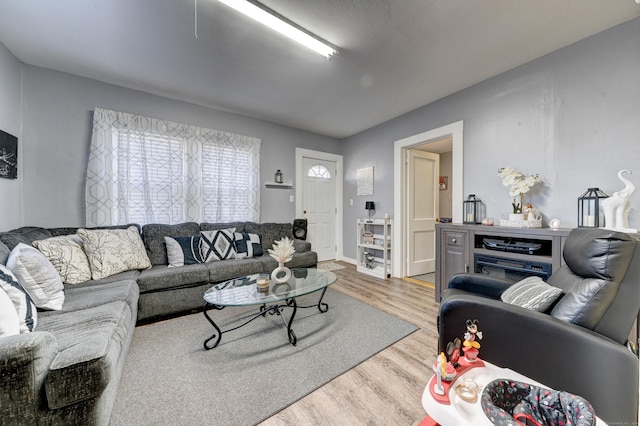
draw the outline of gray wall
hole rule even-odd
[[[22,175],[23,163],[21,125],[21,64],[0,42],[0,129],[6,132],[18,137],[18,179],[8,179],[0,178],[0,206],[0,229],[8,229],[20,226],[22,221]]]
[[[448,176],[448,185],[446,190],[439,190],[439,217],[452,218],[453,213],[452,210],[452,185],[454,181],[452,173],[452,152],[440,153],[440,176]]]
[[[498,217],[509,212],[511,200],[497,175],[498,167],[510,166],[527,174],[539,173],[544,182],[528,194],[525,202],[530,202],[544,215],[545,223],[551,218],[559,218],[563,227],[575,227],[577,223],[577,198],[589,187],[596,186],[610,194],[624,186],[617,178],[617,170],[628,169],[632,171],[631,179],[639,188],[631,200],[630,227],[640,228],[640,88],[640,19],[636,19],[591,37],[349,138],[344,141],[345,175],[344,256],[355,259],[355,220],[365,214],[363,197],[356,197],[355,170],[374,164],[374,199],[379,212],[393,214],[393,142],[398,140],[464,119],[464,194],[474,193],[487,204],[487,216]],[[350,198],[355,199],[353,208],[347,203]]]
[[[273,182],[276,169],[281,169],[287,181],[292,181],[295,174],[295,146],[338,154],[341,148],[338,140],[239,115],[214,110],[51,70],[25,65],[23,69],[24,76],[23,139],[24,191],[24,225],[57,226],[81,226],[85,224],[84,185],[91,135],[93,108],[100,107],[261,138],[261,222],[290,222],[295,216],[295,204],[288,200],[295,190],[265,189],[264,182]],[[7,225],[0,220],[0,229],[8,229]]]

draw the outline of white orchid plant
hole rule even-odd
[[[509,195],[515,199],[512,203],[513,213],[521,213],[524,205],[524,194],[528,192],[538,181],[539,174],[535,174],[527,176],[522,173],[507,166],[499,169],[498,174],[502,179],[502,185],[509,187]],[[520,203],[517,202],[518,195],[520,198]]]
[[[291,260],[294,253],[295,253],[294,242],[287,237],[283,237],[283,238],[273,243],[272,249],[267,249],[270,256],[280,263],[285,263]]]

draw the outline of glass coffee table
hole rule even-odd
[[[292,269],[291,279],[284,283],[277,283],[271,279],[268,288],[262,289],[258,287],[257,282],[262,274],[256,274],[229,280],[213,286],[204,293],[204,303],[203,314],[216,331],[212,336],[204,341],[205,351],[215,348],[219,343],[223,334],[241,328],[261,316],[268,314],[280,316],[287,329],[289,341],[294,347],[297,342],[297,338],[291,327],[298,308],[310,308],[317,307],[322,314],[328,310],[328,305],[322,301],[328,286],[336,282],[337,277],[333,272],[311,268],[307,269]],[[252,317],[238,326],[222,331],[207,311],[214,310],[221,310],[227,307],[254,306],[260,306],[259,311]],[[317,304],[302,306],[298,306],[296,299],[301,296],[321,291]],[[286,308],[292,308],[291,316],[286,320],[283,313]]]

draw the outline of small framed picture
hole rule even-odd
[[[439,179],[439,189],[442,190],[447,190],[448,188],[448,177],[446,176],[440,176]]]
[[[17,137],[3,131],[0,131],[0,177],[12,179],[17,179],[17,144],[18,140]]]

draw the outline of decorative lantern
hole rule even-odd
[[[275,183],[282,184],[283,182],[283,175],[281,171],[281,170],[278,169],[275,174]]]
[[[609,196],[598,188],[588,188],[588,190],[578,198],[578,227],[587,227],[596,228],[600,226],[600,200],[608,197]]]
[[[467,199],[463,203],[463,224],[480,224],[483,217],[483,204],[481,200],[477,198],[475,194],[470,194]]]

